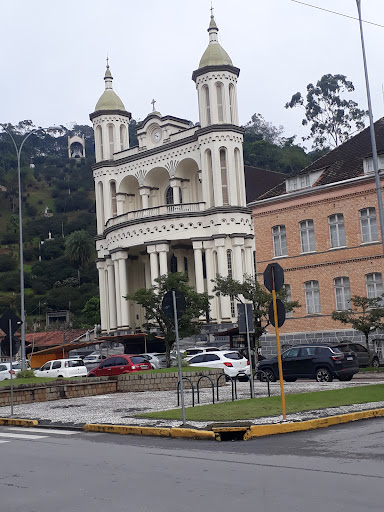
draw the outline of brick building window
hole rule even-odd
[[[315,240],[314,225],[313,220],[306,220],[299,223],[300,228],[301,252],[305,253],[308,252],[312,252],[316,250]]]
[[[319,285],[318,281],[308,281],[304,283],[305,290],[305,294],[306,306],[307,314],[316,314],[321,312],[320,297]]]
[[[350,309],[351,307],[351,298],[350,285],[350,281],[348,277],[339,277],[334,279],[334,284],[336,303],[336,310],[340,311]]]
[[[360,223],[361,227],[362,243],[370,242],[374,241],[378,241],[378,232],[377,223],[376,212],[375,208],[371,207],[372,208],[367,208],[360,210]]]
[[[369,298],[373,298],[380,297],[383,293],[383,283],[382,274],[380,273],[371,273],[366,275],[366,281],[367,297]]]
[[[287,255],[286,229],[285,225],[279,225],[272,228],[273,242],[274,257],[285,256]]]
[[[288,302],[292,301],[291,291],[291,287],[290,284],[284,284],[283,287],[286,293],[285,301]],[[286,313],[286,314],[287,317],[291,317],[293,314],[292,310]]]
[[[336,214],[328,217],[329,223],[330,235],[331,247],[341,247],[346,245],[345,229],[344,224],[344,219],[343,214]]]

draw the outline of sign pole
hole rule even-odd
[[[10,377],[11,397],[11,404],[10,402],[11,408],[11,412],[10,417],[14,416],[13,415],[13,408],[14,404],[13,393],[13,364],[12,358],[13,360],[12,347],[12,326],[11,324],[12,322],[10,317],[9,322],[9,330],[10,350]]]
[[[186,422],[185,411],[184,397],[183,386],[181,366],[181,360],[179,342],[178,322],[177,313],[176,296],[175,291],[172,291],[173,304],[174,320],[175,329],[176,343],[177,350],[178,356],[178,368],[180,388],[181,399],[182,413],[182,421],[183,421],[182,425],[185,426]]]
[[[254,387],[253,372],[253,368],[251,352],[250,340],[249,331],[248,319],[247,304],[244,304],[246,331],[247,343],[249,360],[250,368],[251,389],[251,398],[254,398],[255,394],[254,393]]]
[[[283,376],[281,356],[278,321],[277,306],[275,285],[274,274],[274,270],[275,269],[271,268],[273,286],[272,287],[272,293],[274,314],[275,324],[276,338],[278,358],[279,377],[281,393],[282,411],[283,419],[286,420],[286,413],[285,396],[284,389]]]

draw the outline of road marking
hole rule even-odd
[[[1,432],[0,435],[0,437],[12,438],[21,439],[30,439],[28,440],[40,439],[48,437],[49,436],[39,436],[33,435],[21,434],[5,433]]]
[[[60,435],[73,435],[77,433],[78,432],[73,431],[63,430],[47,429],[39,428],[30,427],[32,428],[16,427],[8,428],[9,430],[16,431],[20,431],[31,432],[36,433],[34,432],[41,433],[50,433]]]
[[[0,440],[0,444],[3,443],[7,443],[10,441]]]

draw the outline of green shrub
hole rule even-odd
[[[34,373],[35,372],[31,369],[24,369],[26,370],[21,370],[16,374],[16,378],[30,378],[35,376]]]

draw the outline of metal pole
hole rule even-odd
[[[253,372],[253,368],[251,352],[250,339],[249,332],[248,319],[247,304],[244,304],[245,308],[245,313],[246,331],[247,343],[249,359],[250,369],[251,390],[251,398],[254,398],[254,389]]]
[[[10,352],[10,377],[11,397],[10,403],[11,407],[11,412],[10,417],[14,416],[13,415],[14,398],[13,397],[13,363],[12,358],[13,360],[12,347],[12,330],[11,319],[9,319],[9,332]]]
[[[183,427],[186,423],[185,410],[184,397],[183,386],[181,366],[181,360],[179,344],[179,339],[178,324],[177,313],[176,298],[175,291],[172,291],[173,304],[174,314],[174,322],[175,328],[176,344],[178,356],[178,368],[180,388],[181,401],[182,411],[182,415]]]
[[[364,67],[366,88],[370,125],[370,130],[372,150],[377,197],[380,225],[381,238],[383,251],[384,254],[384,220],[383,203],[382,199],[380,177],[378,165],[378,161],[376,143],[374,128],[372,108],[370,90],[365,49],[361,13],[361,0],[356,0],[359,18],[362,52]]]

